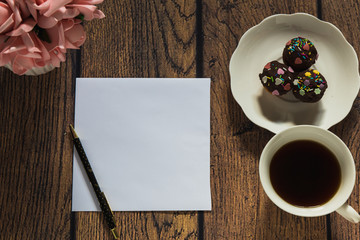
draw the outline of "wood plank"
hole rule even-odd
[[[261,186],[258,173],[258,163],[261,151],[269,139],[273,136],[270,132],[259,127],[250,122],[233,98],[230,89],[230,81],[228,68],[231,55],[235,49],[240,38],[246,30],[257,24],[266,17],[278,13],[284,13],[305,12],[316,15],[317,11],[316,1],[295,1],[289,2],[281,1],[226,1],[210,0],[203,2],[202,9],[203,13],[204,51],[204,77],[212,77],[211,106],[211,120],[212,124],[211,143],[211,166],[213,211],[204,214],[204,239],[326,239],[326,217],[310,218],[305,218],[293,216],[281,210],[274,205],[265,194]]]
[[[196,25],[196,6],[194,1],[180,1],[176,0],[170,1],[157,0],[151,1],[128,0],[124,1],[104,1],[99,7],[107,17],[101,20],[84,23],[88,37],[82,49],[81,72],[80,77],[196,77],[195,49],[196,45],[195,29]],[[120,232],[121,239],[196,239],[198,235],[198,216],[196,212],[116,212],[115,214]],[[75,239],[112,239],[101,213],[96,212],[88,213],[75,213]]]
[[[358,37],[360,33],[359,27],[360,21],[359,16],[360,12],[359,1],[354,0],[341,2],[336,1],[322,0],[322,14],[323,20],[328,21],[338,27],[348,41],[354,48],[359,58],[360,48],[360,44],[358,40]],[[347,117],[343,121],[331,128],[331,130],[343,140],[349,148],[355,160],[357,175],[355,186],[350,198],[348,202],[356,211],[360,212],[360,205],[359,201],[360,197],[360,164],[358,160],[360,157],[359,147],[360,143],[360,99],[358,95],[352,109]],[[331,239],[360,239],[360,229],[358,224],[353,224],[349,222],[336,213],[330,214],[331,232]]]
[[[71,150],[72,146],[70,139],[65,135],[68,125],[74,116],[70,107],[73,103],[72,66],[75,54],[68,54],[66,62],[61,64],[61,68],[44,75],[35,77],[17,76],[5,68],[0,69],[0,170],[0,225],[1,239],[70,239],[72,172]]]

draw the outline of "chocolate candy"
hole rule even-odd
[[[293,84],[293,93],[295,97],[301,101],[306,102],[311,102],[311,103],[319,101],[323,96],[328,86],[326,81],[323,75],[321,75],[318,71],[313,69],[309,69],[299,73],[296,79],[294,79]]]
[[[271,94],[279,96],[284,94],[290,91],[292,88],[294,77],[293,75],[294,71],[292,68],[285,65],[277,61],[273,61],[268,63],[264,66],[263,72],[259,75],[260,80],[263,85]]]
[[[314,64],[318,57],[318,54],[316,49],[313,43],[309,40],[305,38],[300,37],[296,37],[288,41],[283,51],[283,60],[286,65],[291,66],[294,70],[296,72],[304,71]]]

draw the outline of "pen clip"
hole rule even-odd
[[[119,239],[119,236],[116,231],[116,228],[112,228],[114,229],[111,229],[111,231],[115,239]]]

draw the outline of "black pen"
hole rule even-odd
[[[104,193],[101,190],[99,186],[93,171],[87,157],[83,147],[78,136],[75,131],[75,130],[71,124],[70,123],[70,127],[73,137],[73,142],[78,153],[82,163],[85,169],[86,173],[93,188],[103,213],[106,221],[115,239],[119,238],[117,234],[116,227],[115,219],[113,213],[107,200]]]

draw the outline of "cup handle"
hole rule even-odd
[[[349,221],[353,223],[359,223],[360,219],[360,217],[359,213],[346,203],[345,203],[338,209],[335,211],[338,213],[342,216]]]

